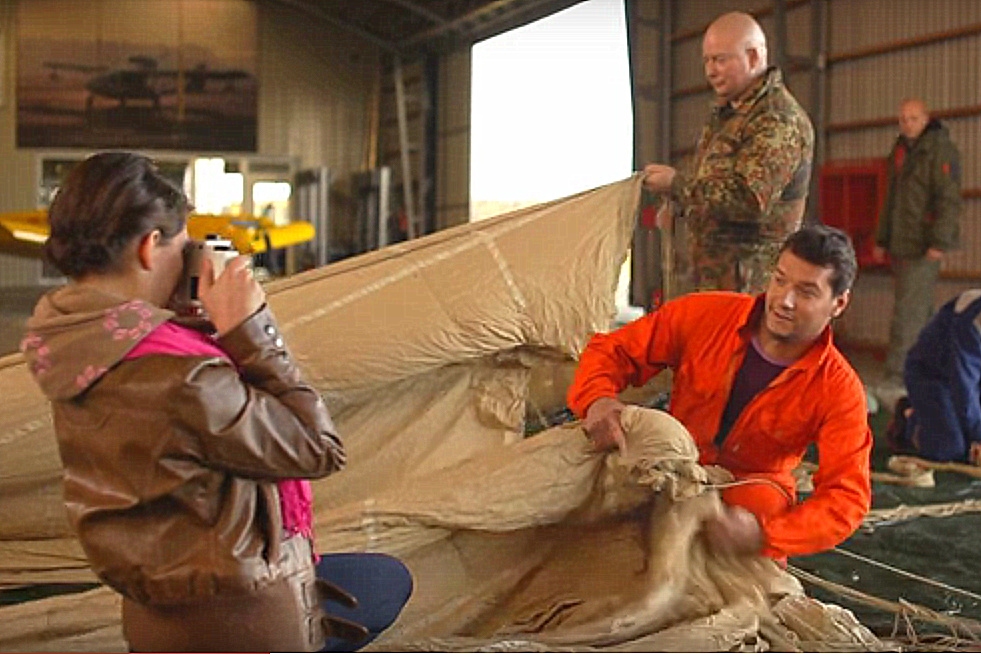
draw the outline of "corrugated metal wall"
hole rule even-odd
[[[417,213],[424,204],[420,195],[425,168],[426,152],[426,128],[427,112],[432,110],[432,100],[428,97],[425,58],[402,61],[402,75],[405,101],[406,131],[409,153],[409,163],[413,184],[413,203]],[[393,184],[400,185],[403,177],[394,64],[392,58],[386,58],[382,80],[378,153],[378,166],[391,166]],[[393,202],[396,207],[404,207],[404,194],[400,191],[394,195]]]
[[[981,84],[981,3],[958,0],[864,0],[845,2],[839,0],[830,3],[828,98],[829,107],[828,157],[836,159],[869,158],[887,154],[897,134],[895,123],[877,124],[895,116],[899,102],[906,96],[922,97],[935,114],[967,114],[943,119],[961,152],[963,165],[963,190],[970,196],[981,188]],[[859,279],[854,302],[841,327],[849,340],[882,345],[888,340],[888,323],[893,304],[891,277],[881,273],[866,273]],[[962,248],[945,259],[935,300],[940,304],[965,288],[981,284],[981,200],[966,196],[961,220]]]
[[[693,149],[713,101],[711,90],[705,79],[701,59],[701,43],[703,31],[714,18],[729,11],[748,11],[754,14],[767,35],[771,62],[775,59],[774,20],[771,2],[758,2],[751,4],[730,0],[703,0],[696,3],[674,0],[671,43],[672,71],[672,119],[671,150],[676,160]],[[787,29],[790,43],[789,54],[796,57],[810,56],[812,32],[810,3],[799,3],[787,3]],[[787,68],[783,71],[787,82],[802,105],[811,112],[811,88],[810,73]]]
[[[325,166],[330,170],[332,181],[330,242],[338,249],[349,250],[355,241],[356,205],[352,198],[351,174],[366,169],[370,144],[369,136],[373,110],[375,81],[380,61],[379,49],[355,35],[316,18],[280,5],[259,4],[259,154],[290,157],[297,170]]]
[[[335,179],[345,179],[353,172],[362,170],[365,162],[367,126],[370,117],[373,81],[379,62],[379,49],[351,33],[284,6],[259,4],[259,155],[291,156],[300,168],[327,166]]]
[[[467,50],[444,56],[440,61],[437,110],[436,226],[440,229],[467,223],[470,216],[470,195],[471,67],[471,53]]]
[[[15,148],[15,123],[16,109],[14,96],[16,43],[14,27],[16,23],[16,3],[12,0],[0,0],[0,211],[15,211],[33,208],[35,204],[36,175],[34,158],[30,152]],[[0,286],[27,286],[37,283],[41,268],[38,262],[0,255]]]
[[[896,132],[893,119],[898,101],[906,95],[921,95],[935,111],[952,113],[945,121],[963,153],[966,199],[962,224],[963,248],[948,258],[938,293],[938,302],[981,280],[981,110],[981,2],[962,0],[828,0],[827,134],[824,144],[829,159],[881,157],[887,152]],[[348,183],[351,173],[366,168],[373,153],[400,175],[393,85],[387,75],[376,94],[380,54],[375,46],[301,12],[259,2],[259,155],[290,157],[298,167],[328,165],[335,178],[335,216],[342,220],[354,214]],[[756,12],[775,52],[775,3],[764,0],[751,3],[734,0],[637,0],[642,5],[671,2],[671,129],[668,135],[648,133],[637,152],[654,151],[649,139],[668,138],[673,160],[691,151],[711,100],[700,62],[701,32],[712,19],[730,9]],[[470,54],[467,50],[440,57],[436,69],[435,99],[426,111],[435,112],[435,224],[439,229],[465,221],[469,213]],[[0,39],[4,53],[0,110],[0,212],[34,206],[36,156],[32,151],[18,150],[13,143],[17,0],[0,0]],[[884,344],[892,301],[889,277],[877,272],[861,276],[853,304],[840,326],[851,340]],[[423,174],[425,61],[404,63],[413,173],[420,180]],[[814,1],[785,0],[789,56],[811,57]],[[0,286],[31,285],[38,279],[38,264],[0,256]],[[797,99],[814,115],[813,78],[810,70],[791,66],[784,71]],[[639,78],[637,92],[656,99],[658,64],[649,67],[654,80]],[[371,126],[376,110],[380,127],[374,144]],[[948,38],[918,43],[948,31]]]
[[[438,230],[466,223],[470,218],[470,48],[465,48],[454,52],[444,53],[432,60],[421,58],[402,61],[402,76],[405,87],[406,130],[409,144],[409,161],[412,173],[415,205],[420,215],[420,223],[429,225]],[[386,64],[383,76],[378,164],[392,167],[392,178],[397,185],[402,182],[402,169],[394,74],[391,64]],[[431,207],[420,194],[430,190],[428,185],[434,185]],[[427,133],[426,121],[435,119],[435,134]],[[403,197],[400,192],[395,199],[395,205],[403,205]],[[427,171],[426,162],[433,157],[435,165]],[[435,66],[435,73],[427,69],[427,65]]]
[[[368,130],[373,100],[373,84],[380,58],[378,47],[313,16],[284,6],[258,2],[259,75],[258,156],[288,157],[297,168],[329,166],[334,180],[332,215],[343,237],[345,221],[353,220],[354,210],[350,197],[350,174],[365,168],[369,145]],[[16,26],[17,0],[0,0],[0,39],[3,45],[2,74],[2,102],[0,106],[0,211],[17,211],[35,207],[36,152],[15,147],[15,116]],[[39,263],[0,255],[0,286],[31,286],[39,280]]]
[[[826,90],[827,130],[824,143],[828,160],[885,157],[897,134],[895,117],[900,100],[910,96],[920,96],[948,127],[962,155],[965,198],[961,224],[962,248],[945,259],[936,299],[939,304],[967,287],[981,285],[981,2],[961,0],[828,0],[828,40]],[[775,6],[773,2],[746,3],[727,0],[672,1],[672,57],[671,150],[675,161],[692,150],[712,98],[701,68],[701,34],[709,22],[726,11],[739,10],[755,13],[769,39],[771,62],[775,55]],[[860,275],[851,306],[839,325],[839,332],[850,342],[883,346],[888,341],[888,325],[893,303],[891,276],[880,271],[865,271]],[[812,58],[814,2],[785,0],[789,56]],[[789,66],[784,71],[789,86],[811,116],[815,117],[813,74],[804,68]]]
[[[405,94],[407,133],[410,154],[409,163],[414,183],[414,203],[418,212],[420,225],[437,230],[469,222],[470,213],[469,195],[470,173],[470,113],[471,59],[469,47],[437,56],[407,59],[402,63]],[[392,167],[394,183],[401,184],[402,170],[394,70],[391,62],[387,62],[383,76],[378,164]],[[403,195],[400,191],[395,198],[396,207],[403,205]],[[435,193],[428,203],[425,194]]]

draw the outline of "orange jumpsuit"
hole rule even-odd
[[[596,399],[615,396],[628,385],[641,386],[666,367],[674,371],[670,413],[686,425],[699,449],[701,463],[719,465],[731,471],[738,480],[757,479],[761,481],[725,489],[722,499],[731,504],[743,506],[757,515],[766,539],[764,554],[778,559],[822,551],[841,543],[857,529],[871,504],[870,457],[873,439],[868,426],[864,389],[855,371],[833,344],[830,326],[800,359],[783,371],[742,410],[720,448],[713,444],[734,380],[762,314],[763,298],[725,292],[690,294],[667,303],[657,311],[608,334],[595,334],[584,350],[567,398],[569,407],[581,418]],[[819,469],[814,476],[814,493],[798,504],[792,470],[799,464],[810,442],[818,445]]]

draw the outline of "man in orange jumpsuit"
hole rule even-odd
[[[856,373],[833,343],[830,322],[846,308],[857,269],[852,243],[842,231],[815,225],[791,234],[784,243],[765,294],[756,296],[726,292],[693,293],[666,303],[662,308],[609,334],[595,334],[584,351],[567,399],[597,449],[626,448],[619,417],[624,406],[616,397],[628,385],[640,386],[667,367],[674,371],[670,412],[687,427],[699,448],[701,463],[721,465],[743,483],[722,491],[727,511],[703,527],[710,546],[719,551],[741,554],[760,553],[778,559],[817,552],[837,545],[857,530],[871,502],[869,462],[873,439],[868,427],[864,389]],[[811,496],[798,504],[792,472],[812,442],[818,447],[819,463]]]

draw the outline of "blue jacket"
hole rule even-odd
[[[946,417],[949,425],[960,425],[960,435],[968,446],[974,442],[981,442],[981,289],[971,289],[946,303],[925,327],[907,356],[904,375],[914,408],[918,413],[916,390],[922,388],[943,388],[948,393],[953,415]]]

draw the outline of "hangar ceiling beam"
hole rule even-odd
[[[490,29],[491,31],[523,15],[529,15],[540,9],[547,7],[555,11],[578,3],[583,0],[567,0],[563,2],[555,0],[496,0],[468,13],[416,34],[398,44],[402,47],[415,46],[440,37],[451,31],[458,31],[473,39],[479,38],[481,31]]]
[[[370,42],[389,53],[398,53],[399,49],[395,44],[380,38],[376,35],[363,29],[358,26],[337,17],[315,6],[301,0],[272,0],[279,4],[288,6],[331,23],[343,29],[351,32]]]
[[[383,0],[386,2],[397,5],[427,19],[431,22],[437,25],[444,25],[448,22],[446,18],[437,14],[436,13],[409,0]]]

